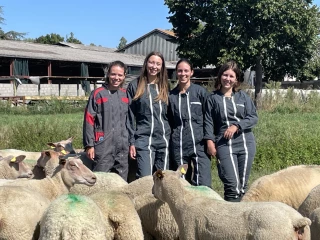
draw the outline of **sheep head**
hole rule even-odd
[[[93,186],[96,182],[96,177],[90,169],[85,166],[81,160],[77,157],[68,157],[67,159],[65,158],[60,158],[59,160],[59,164],[62,169],[62,173],[61,171],[63,181],[64,181],[67,186],[71,187],[75,184],[84,184],[88,186]]]
[[[64,140],[57,142],[49,142],[46,144],[52,148],[52,150],[66,154],[68,154],[64,152],[73,153],[75,153],[74,149],[72,145],[73,137],[71,137],[66,140]]]
[[[24,162],[23,162],[26,157],[26,155],[18,155],[20,156],[12,157],[14,156],[9,156],[2,159],[0,160],[2,161],[6,161],[8,165],[12,168],[14,168],[18,175],[17,174],[17,178],[29,178],[33,176],[33,174],[30,167]]]
[[[177,179],[179,180],[182,176],[186,174],[188,167],[189,166],[186,164],[180,165],[176,171],[170,171],[170,170],[163,172],[162,170],[158,170],[153,174],[153,178],[154,184],[152,190],[152,192],[156,198],[160,200],[165,201],[166,201],[164,196],[168,194],[163,194],[164,190],[164,185],[168,186],[172,184],[173,183],[174,185],[174,181],[169,181],[172,179]]]

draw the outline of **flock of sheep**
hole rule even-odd
[[[240,203],[225,202],[213,189],[202,186],[196,187],[191,185],[181,177],[186,173],[188,165],[181,165],[177,171],[158,171],[152,176],[143,177],[128,184],[118,174],[110,173],[93,172],[89,170],[91,163],[84,152],[75,152],[72,146],[72,138],[54,143],[47,143],[52,149],[41,152],[26,152],[12,149],[0,150],[0,240],[26,240],[30,239],[53,240],[63,239],[68,240],[105,240],[110,239],[129,240],[134,239],[181,240],[232,239],[241,240],[245,239],[260,240],[294,240],[320,239],[320,166],[293,166],[270,175],[264,176],[254,182]]]

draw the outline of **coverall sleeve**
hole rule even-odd
[[[172,132],[173,127],[174,129],[174,117],[172,112],[172,108],[170,100],[170,97],[169,100],[167,112],[168,121],[171,129],[171,134]]]
[[[214,121],[213,117],[214,105],[213,99],[209,97],[208,96],[205,102],[205,106],[204,121],[204,139],[207,140],[212,140],[213,142],[215,141],[214,126]]]
[[[127,88],[127,95],[129,102],[127,117],[126,125],[128,130],[129,139],[129,144],[130,146],[135,144],[135,140],[134,136],[136,129],[135,125],[136,105],[132,100],[133,99],[135,94],[132,84],[130,83]]]
[[[245,94],[246,104],[246,114],[245,118],[240,120],[241,121],[236,124],[239,126],[240,130],[244,130],[253,128],[257,123],[258,121],[258,116],[256,110],[256,108],[252,100],[249,96]]]
[[[94,145],[95,138],[94,133],[94,124],[95,118],[97,114],[97,106],[95,101],[93,92],[92,92],[88,100],[87,106],[86,106],[84,115],[83,128],[83,144],[84,148],[89,147],[93,147]]]
[[[201,92],[200,99],[202,105],[203,113],[205,113],[205,105],[207,97],[209,94],[207,90],[203,88]]]

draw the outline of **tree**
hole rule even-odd
[[[127,42],[126,38],[122,37],[121,38],[119,44],[117,48],[117,49],[121,49],[126,46]]]
[[[49,34],[46,34],[44,37],[43,35],[35,39],[36,44],[37,43],[48,44],[56,44],[60,42],[64,42],[64,37],[63,37],[58,34],[53,33]]]
[[[235,60],[245,69],[251,66],[256,69],[256,76],[255,97],[258,98],[261,88],[263,70],[266,79],[281,80],[285,74],[298,75],[299,71],[306,65],[316,48],[320,25],[318,8],[312,5],[312,1],[294,0],[262,0],[258,1],[246,0],[182,0],[178,1],[172,0],[165,0],[165,4],[169,7],[171,15],[168,17],[178,38],[179,46],[177,50],[180,56],[189,58],[195,66],[202,67],[208,64],[212,64],[218,66],[229,59]]]
[[[12,31],[4,32],[2,28],[0,26],[0,39],[5,40],[19,40],[23,39],[26,34],[27,33],[22,33],[14,31]],[[4,24],[5,19],[2,17],[3,13],[2,6],[0,6],[0,24]]]
[[[67,34],[66,38],[66,42],[70,43],[81,44],[83,43],[79,40],[75,38],[74,39],[74,34],[72,31],[70,34],[70,38]]]

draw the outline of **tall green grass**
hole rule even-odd
[[[273,92],[267,93],[259,103],[258,109],[259,121],[257,125],[254,129],[254,133],[257,143],[257,151],[254,162],[250,182],[262,175],[276,171],[292,165],[305,164],[320,164],[320,143],[319,139],[320,133],[320,96],[316,93],[312,93],[307,96],[302,97],[290,88],[284,95],[278,88]],[[5,104],[0,104],[0,149],[12,148],[30,151],[39,151],[47,149],[46,143],[74,137],[74,148],[82,148],[82,127],[85,103],[78,103],[58,101],[43,102],[27,107],[12,107]],[[215,165],[213,160],[213,187],[222,193],[222,184],[218,178]]]

